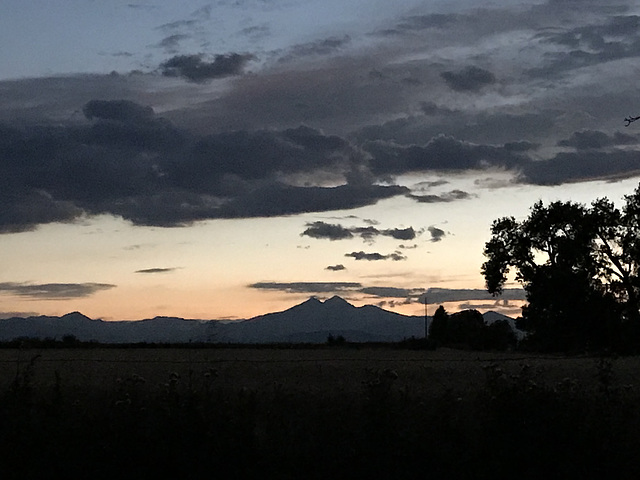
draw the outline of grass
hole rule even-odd
[[[0,477],[5,478],[96,478],[170,476],[185,478],[350,478],[370,475],[381,478],[600,478],[604,475],[636,479],[640,471],[640,395],[637,389],[640,357],[606,358],[531,356],[448,350],[410,351],[397,349],[332,347],[311,349],[84,349],[0,350]]]

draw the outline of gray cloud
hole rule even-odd
[[[216,78],[238,75],[242,74],[247,63],[254,58],[252,55],[246,54],[231,53],[224,55],[215,55],[213,61],[209,62],[203,59],[203,55],[177,55],[167,60],[160,65],[160,70],[164,76],[175,77],[183,77],[190,81],[197,82],[204,82]]]
[[[580,26],[559,31],[542,32],[537,35],[541,41],[568,48],[566,51],[554,52],[546,55],[547,62],[544,66],[529,69],[527,73],[535,77],[547,77],[567,74],[573,70],[621,59],[640,57],[640,17],[636,15],[617,15],[608,17],[606,21],[602,23]]]
[[[340,37],[332,37],[312,42],[293,46],[284,56],[279,59],[280,62],[284,62],[293,60],[299,58],[327,55],[332,54],[340,50],[346,46],[351,42],[351,38],[347,35]]]
[[[346,270],[346,268],[345,266],[341,264],[336,264],[338,265],[331,265],[326,267],[325,269],[331,271],[342,271]]]
[[[449,302],[497,300],[526,300],[526,292],[522,289],[505,289],[502,295],[498,297],[494,297],[485,290],[477,289],[456,289],[434,288],[429,288],[426,293],[428,303],[433,304]]]
[[[127,100],[91,100],[85,104],[82,110],[87,119],[92,119],[109,120],[125,122],[132,122],[148,120],[154,116],[154,112],[152,107],[140,105],[134,102]]]
[[[363,251],[353,252],[345,254],[346,257],[351,257],[357,260],[375,261],[386,260],[399,261],[408,259],[403,255],[399,252],[394,252],[390,254],[385,255],[375,252],[371,253],[367,253]]]
[[[300,236],[307,236],[318,239],[339,240],[350,239],[355,236],[359,236],[366,241],[371,242],[378,236],[385,236],[400,240],[411,240],[415,239],[418,233],[411,227],[380,230],[372,226],[362,227],[344,227],[338,224],[331,224],[321,221],[318,221],[307,224],[307,229]]]
[[[375,286],[371,287],[363,287],[360,292],[377,297],[398,298],[404,298],[408,299],[413,298],[417,299],[421,295],[424,293],[424,289],[389,287],[377,287]]]
[[[168,273],[172,272],[178,269],[174,268],[150,268],[148,269],[143,269],[135,271],[135,273],[149,274]]]
[[[291,283],[271,282],[259,282],[249,285],[250,288],[266,290],[272,290],[283,291],[289,293],[317,293],[322,294],[344,292],[351,292],[359,290],[362,286],[360,283],[354,282],[295,282]]]
[[[430,233],[431,237],[430,241],[433,242],[438,242],[442,240],[446,235],[446,232],[434,226],[429,226],[428,229],[429,234]]]
[[[434,138],[425,145],[401,145],[390,142],[377,141],[373,142],[367,142],[362,146],[372,157],[369,163],[374,173],[381,174],[395,174],[413,171],[479,169],[489,166],[499,166],[509,168],[527,162],[529,158],[503,146],[481,145],[461,141],[449,136],[440,135]]]
[[[465,91],[476,92],[480,90],[484,87],[492,84],[496,82],[496,78],[494,74],[487,70],[474,66],[469,66],[459,71],[446,71],[441,73],[441,76],[450,88],[459,92]]]
[[[533,184],[544,185],[557,185],[567,182],[614,178],[625,178],[637,174],[640,169],[640,157],[637,150],[615,150],[611,152],[596,150],[584,150],[577,152],[562,152],[550,159],[527,164],[523,172],[525,181]]]
[[[337,224],[329,224],[321,221],[317,221],[306,225],[309,227],[305,231],[301,233],[301,236],[307,236],[319,239],[326,239],[334,241],[353,238],[353,234],[349,229]]]
[[[9,282],[0,283],[0,293],[14,295],[36,299],[49,300],[63,300],[87,297],[104,290],[108,290],[116,287],[117,285],[97,283],[61,283],[33,284]]]
[[[417,195],[413,194],[407,195],[407,197],[415,200],[419,203],[435,203],[452,202],[452,201],[468,199],[474,197],[470,193],[457,189],[438,195]]]
[[[166,53],[170,53],[174,54],[178,52],[180,44],[183,41],[190,38],[190,36],[185,34],[173,34],[166,37],[159,42],[157,46],[163,49]]]
[[[290,185],[278,178],[290,173],[311,174],[319,170],[349,171],[355,148],[343,139],[304,126],[280,131],[236,131],[204,136],[191,135],[154,114],[152,108],[125,101],[88,101],[83,110],[90,123],[77,122],[68,126],[24,126],[20,128],[0,125],[0,178],[0,200],[3,206],[0,216],[0,232],[25,231],[44,223],[73,221],[87,215],[114,214],[140,225],[179,226],[210,218],[243,218],[338,210],[374,204],[379,200],[409,193],[405,187],[372,185],[361,180],[333,187]]]
[[[558,141],[558,146],[573,147],[579,150],[596,149],[600,149],[617,145],[629,145],[638,143],[638,138],[634,136],[618,132],[611,136],[602,131],[586,130],[574,132],[570,138]]]
[[[388,300],[378,303],[379,306],[399,306],[414,303],[425,303],[425,294],[427,302],[430,305],[452,302],[484,302],[481,308],[491,308],[496,309],[502,303],[502,309],[507,308],[515,310],[519,307],[508,307],[508,301],[526,301],[526,293],[523,289],[515,288],[506,288],[501,296],[494,297],[485,290],[479,289],[465,289],[431,288],[425,289],[421,287],[415,288],[392,287],[386,286],[365,286],[356,282],[293,282],[289,283],[271,282],[259,282],[248,286],[253,289],[272,290],[295,294],[317,294],[322,295],[343,294],[363,294],[370,297],[400,300]]]

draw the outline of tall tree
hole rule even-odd
[[[572,202],[554,202],[546,206],[541,202],[534,204],[528,217],[519,223],[512,216],[495,220],[491,228],[491,239],[486,243],[484,253],[487,259],[482,267],[488,291],[496,296],[501,293],[511,268],[515,270],[515,279],[521,283],[527,292],[528,305],[523,310],[523,319],[536,340],[547,349],[579,348],[586,346],[601,348],[613,344],[622,324],[634,338],[640,331],[640,278],[639,273],[640,251],[640,184],[633,194],[626,196],[623,209],[619,210],[606,198],[595,200],[590,207]]]

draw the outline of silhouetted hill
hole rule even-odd
[[[397,341],[407,338],[424,336],[424,317],[406,316],[384,310],[371,305],[356,307],[336,296],[323,302],[313,298],[282,312],[273,313],[256,317],[249,320],[227,324],[219,330],[219,341],[248,343],[301,341],[304,337],[307,341],[324,342],[329,335],[345,337],[349,341],[359,342],[370,341]]]
[[[329,336],[342,337],[351,342],[394,342],[413,337],[424,338],[424,317],[402,315],[371,305],[356,307],[336,295],[323,302],[314,297],[286,310],[237,321],[195,320],[171,317],[159,317],[136,321],[112,321],[94,320],[76,311],[60,317],[40,316],[36,317],[0,319],[0,341],[8,341],[18,338],[50,338],[60,340],[67,335],[72,335],[82,341],[95,341],[105,343],[177,343],[200,342],[235,343],[324,343]],[[495,312],[488,312],[485,317],[487,323],[506,319],[515,329],[515,320]]]

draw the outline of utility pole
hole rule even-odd
[[[428,308],[427,295],[425,290],[424,299],[424,309],[425,313],[424,314],[425,318],[424,319],[425,339],[428,339],[429,334],[428,329]]]

